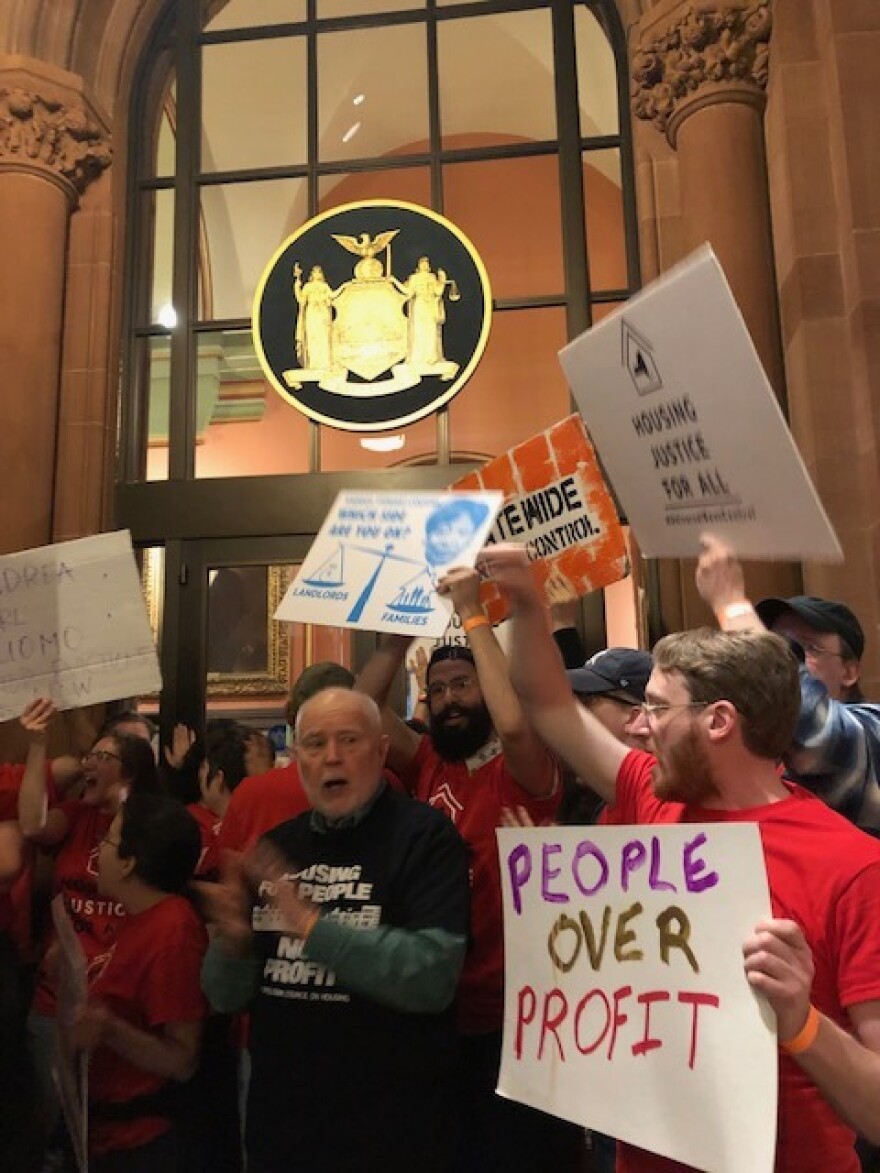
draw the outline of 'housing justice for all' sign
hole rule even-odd
[[[504,905],[505,957],[504,1043],[498,1091],[503,1095],[712,1173],[771,1173],[774,1161],[777,1101],[777,1047],[772,1012],[750,989],[743,971],[742,944],[758,922],[770,915],[770,903],[759,831],[755,824],[506,829],[498,831]]]

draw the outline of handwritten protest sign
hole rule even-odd
[[[700,531],[710,529],[722,535],[742,557],[840,561],[843,553],[790,433],[717,259],[706,245],[561,351],[561,363],[619,500],[646,557],[696,555]]]
[[[754,825],[689,825],[656,827],[560,827],[500,830],[498,836],[503,886],[505,943],[505,1024],[499,1093],[712,1173],[770,1173],[774,1165],[777,1089],[777,1048],[771,1013],[752,993],[744,976],[741,946],[758,921],[771,914],[759,829]]]
[[[628,567],[624,536],[611,498],[581,418],[574,414],[489,462],[479,470],[460,479],[452,487],[458,490],[499,490],[505,498],[488,540],[525,543],[534,573],[548,605],[581,596],[625,577]],[[484,584],[483,605],[494,624],[506,615],[506,605],[493,583]]]
[[[278,619],[422,636],[440,636],[449,624],[451,604],[436,593],[437,582],[452,565],[473,566],[494,520],[502,496],[498,493],[383,493],[343,492],[337,497],[294,582],[289,587],[274,617]]]
[[[52,900],[51,909],[58,947],[58,987],[57,1006],[58,1036],[57,1063],[54,1073],[62,1109],[78,1170],[82,1173],[87,1173],[88,1093],[88,1053],[74,1047],[70,1038],[74,1021],[87,1000],[87,970],[86,959],[64,904],[64,898],[60,894]]]
[[[61,710],[159,690],[161,683],[156,653],[128,531],[120,531],[34,549],[0,558],[0,721],[16,717],[31,698],[40,695],[50,696]]]

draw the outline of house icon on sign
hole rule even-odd
[[[645,338],[624,318],[621,322],[621,337],[622,363],[629,373],[638,395],[643,396],[662,389],[663,383],[653,352],[652,344]]]

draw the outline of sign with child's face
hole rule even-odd
[[[777,1091],[777,1047],[772,1013],[752,992],[743,970],[742,945],[759,921],[770,916],[770,902],[759,832],[756,824],[690,826],[560,827],[499,830],[498,837],[503,887],[505,939],[505,1012],[499,1093],[694,1167],[721,1173],[771,1173],[774,1164]]]
[[[275,619],[431,637],[440,637],[449,624],[451,603],[437,592],[438,581],[454,566],[473,567],[494,520],[502,496],[497,493],[408,492],[374,493],[344,491],[337,497],[300,570],[277,610]]]

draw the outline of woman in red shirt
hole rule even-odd
[[[30,742],[19,794],[18,809],[21,832],[32,843],[56,850],[52,886],[61,895],[88,964],[111,948],[125,911],[119,902],[100,896],[97,883],[98,848],[126,795],[157,790],[156,765],[150,745],[140,738],[114,732],[100,738],[82,760],[84,788],[82,797],[49,808],[46,791],[46,733],[56,711],[51,699],[37,698],[24,709],[20,720]],[[45,957],[38,972],[37,987],[27,1028],[45,1112],[46,1138],[50,1137],[59,1116],[52,1070],[57,1061],[55,981]]]
[[[165,796],[134,794],[124,803],[101,842],[98,863],[98,886],[101,896],[123,905],[126,915],[111,950],[93,962],[88,999],[73,1028],[72,1044],[92,1052],[89,1073],[89,1162],[91,1173],[170,1173],[176,1167],[173,1127],[175,1083],[188,1080],[196,1070],[202,1023],[208,1007],[200,988],[200,970],[207,943],[206,930],[191,903],[182,895],[198,862],[201,846],[198,824],[179,802]]]

